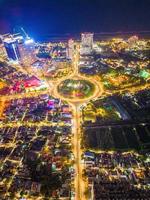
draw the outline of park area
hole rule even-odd
[[[121,119],[120,113],[116,110],[115,106],[113,105],[109,99],[97,99],[99,100],[89,102],[83,109],[82,111],[83,117],[83,121],[86,122],[91,121],[93,123],[99,121],[103,122],[110,121],[116,121]]]
[[[110,70],[110,72],[102,76],[102,78],[104,85],[106,88],[107,89],[123,89],[128,88],[134,85],[137,85],[141,83],[141,79],[140,77],[136,77],[128,74],[122,73],[120,73],[116,70]]]

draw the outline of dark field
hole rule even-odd
[[[150,149],[150,124],[144,124],[140,125],[132,125],[114,126],[96,127],[85,129],[85,144],[87,148],[96,149],[109,150],[113,149],[114,150],[127,150],[131,149],[139,151],[143,151],[148,150]]]

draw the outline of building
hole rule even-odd
[[[10,59],[8,60],[18,61],[20,58],[20,54],[17,41],[13,39],[9,38],[5,38],[3,42],[4,42],[4,46],[8,57]]]
[[[69,39],[68,42],[67,54],[67,58],[71,59],[72,61],[73,58],[75,45],[74,44],[74,40],[73,39]]]
[[[93,49],[93,35],[95,34],[91,33],[82,33],[81,36],[81,45],[80,54],[83,55],[81,54],[85,55],[83,54],[87,55],[92,53]]]
[[[17,81],[13,87],[14,92],[15,91],[19,91],[23,89],[23,87],[26,92],[33,91],[43,90],[43,89],[47,88],[47,85],[45,81],[42,81],[35,76],[32,76],[26,79],[21,81]]]
[[[23,35],[21,33],[9,34],[1,35],[0,37],[3,42],[4,47],[6,51],[7,57],[8,55],[9,60],[19,61],[21,64],[29,66],[27,65],[30,65],[37,60],[35,53],[35,44],[33,40],[26,34],[24,30],[23,29],[25,37],[24,35],[24,38]]]
[[[6,56],[6,52],[5,48],[3,44],[0,44],[0,56]]]
[[[35,46],[34,42],[28,43],[24,42],[26,43],[20,44],[19,43],[19,47],[20,57],[21,55],[20,63],[25,66],[29,66],[37,60],[35,50]]]

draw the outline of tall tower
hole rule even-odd
[[[2,42],[4,42],[4,46],[8,57],[10,59],[8,60],[18,61],[20,59],[20,55],[17,42],[16,41],[16,40],[8,38],[7,38]]]
[[[20,32],[13,34],[8,34],[0,35],[0,39],[2,40],[4,47],[6,51],[7,56],[9,59],[10,60],[18,61],[23,64],[28,65],[35,61],[34,46],[35,46],[34,43],[33,39],[30,38],[26,33],[22,27]]]
[[[25,43],[21,44],[18,45],[21,58],[20,59],[20,63],[24,65],[25,66],[29,66],[34,62],[37,60],[35,52],[35,43],[28,40],[29,41],[25,41]]]
[[[81,36],[81,52],[79,53],[84,54],[91,54],[93,49],[93,38],[94,34],[92,33],[82,33]]]
[[[74,51],[74,45],[75,47],[74,40],[73,39],[69,39],[68,42],[67,55],[68,58],[72,60],[73,59]]]

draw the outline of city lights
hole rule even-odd
[[[134,36],[130,37],[99,39],[92,33],[82,33],[80,39],[71,39],[61,42],[36,42],[27,35],[23,29],[24,37],[8,34],[1,36],[3,42],[0,47],[0,161],[0,170],[1,174],[0,185],[1,190],[0,199],[13,199],[30,200],[47,198],[52,199],[78,200],[113,199],[129,199],[133,194],[139,199],[143,199],[149,195],[149,179],[150,157],[149,153],[150,135],[149,114],[150,98],[150,39]]]

